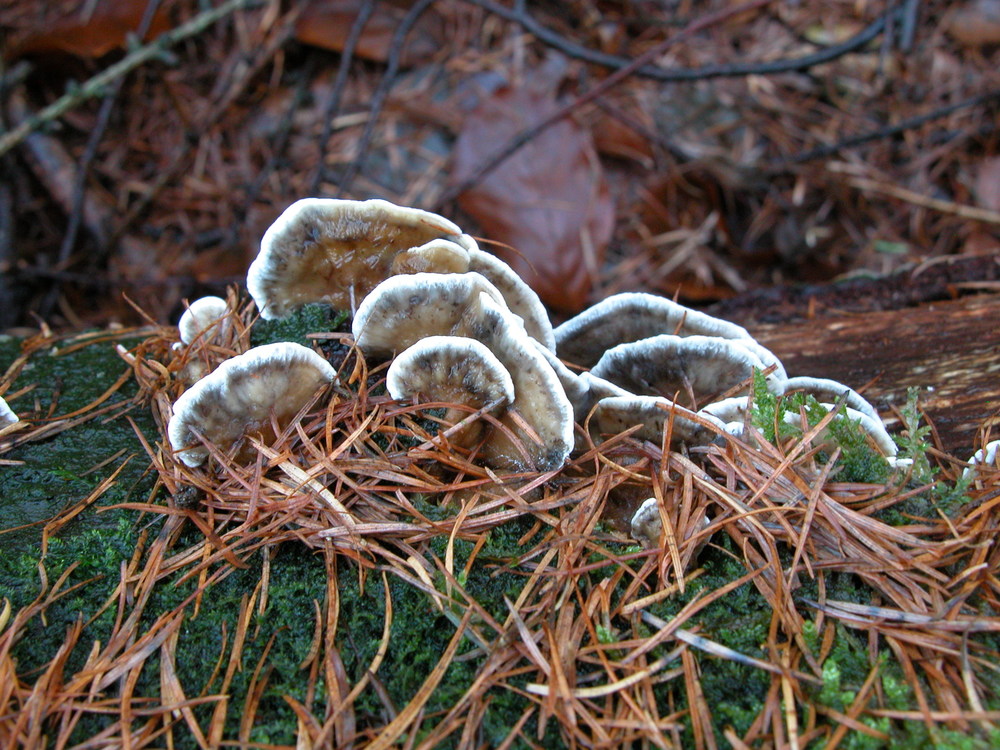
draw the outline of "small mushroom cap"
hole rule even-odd
[[[847,386],[831,379],[799,376],[785,380],[783,393],[790,393],[796,391],[802,391],[814,396],[821,401],[835,401],[846,393],[847,397],[845,405],[850,408],[865,414],[874,420],[880,420],[878,413],[870,403],[854,390]]]
[[[378,285],[360,304],[352,322],[352,331],[357,344],[368,356],[388,356],[412,345],[424,337],[435,335],[458,335],[483,340],[482,331],[481,296],[489,297],[505,308],[501,293],[478,273],[454,274],[417,273],[390,277]]]
[[[720,338],[697,335],[684,337],[668,334],[664,334],[617,346],[608,350],[594,366],[591,371],[593,375],[610,381],[630,392],[643,395],[664,396],[678,400],[686,406],[694,407],[736,386],[752,377],[753,369],[764,369],[761,359],[741,342]],[[776,380],[772,374],[768,379],[777,389]]]
[[[624,293],[609,297],[555,328],[556,351],[562,359],[591,368],[607,350],[615,346],[662,334],[672,334],[680,336],[701,335],[732,339],[753,339],[745,329],[737,325],[691,309],[665,298],[646,293]]]
[[[973,474],[978,466],[988,466],[995,465],[997,461],[997,457],[1000,452],[1000,440],[995,440],[986,444],[975,452],[968,461],[969,466],[963,470],[963,477],[967,477]]]
[[[282,318],[310,302],[322,302],[339,309],[350,309],[391,273],[391,263],[398,253],[438,238],[453,239],[462,233],[459,227],[443,217],[422,210],[397,206],[384,200],[374,199],[363,201],[308,198],[295,202],[285,210],[264,234],[259,253],[248,271],[247,288],[265,319]]]
[[[617,434],[637,425],[641,425],[640,429],[633,433],[634,437],[659,444],[669,422],[671,427],[671,445],[708,445],[724,428],[723,423],[714,417],[701,413],[695,413],[662,397],[629,395],[609,397],[600,400],[594,408],[590,423],[590,430],[596,442],[600,442],[608,436]]]
[[[178,323],[179,336],[183,344],[189,345],[202,335],[208,334],[214,337],[223,335],[228,326],[226,318],[228,310],[226,301],[216,296],[206,296],[191,302],[187,309],[181,317]]]
[[[438,273],[464,273],[470,271],[469,251],[461,245],[446,239],[435,239],[422,245],[402,251],[394,257],[391,266],[392,275],[427,272]]]
[[[749,400],[747,396],[734,396],[711,403],[706,405],[699,410],[699,414],[711,416],[716,418],[727,424],[734,423],[743,423],[745,419]]]
[[[500,420],[515,433],[534,466],[526,465],[520,451],[497,430],[483,449],[490,464],[499,468],[551,470],[561,467],[574,447],[573,409],[556,373],[537,344],[525,331],[520,319],[509,311],[503,303],[484,293],[481,297],[482,320],[477,338],[492,350],[511,375],[514,387],[514,402]],[[513,409],[535,435],[526,433],[511,414]]]
[[[463,404],[475,410],[494,404],[491,411],[497,412],[514,400],[514,386],[510,375],[498,358],[482,343],[469,338],[453,336],[430,336],[415,343],[394,359],[387,372],[386,385],[391,396],[398,400],[418,398],[423,401]],[[449,438],[452,443],[464,447],[470,447],[477,442],[487,425],[481,421],[464,427]],[[468,412],[452,408],[444,415],[447,421],[457,423],[468,416]]]
[[[280,424],[289,420],[324,386],[336,381],[335,369],[324,358],[311,349],[292,342],[281,342],[253,348],[242,354],[224,361],[218,368],[197,382],[176,400],[167,430],[169,441],[178,458],[190,467],[198,466],[205,461],[209,453],[195,433],[227,451],[250,433],[270,434],[272,416]]]
[[[4,428],[17,423],[20,419],[14,411],[13,411],[4,398],[0,397],[0,429]]]
[[[426,400],[467,404],[478,408],[499,400],[511,403],[514,399],[514,387],[509,373],[497,357],[482,343],[471,338],[452,336],[430,336],[415,343],[394,359],[387,372],[386,386],[391,396],[398,400],[422,397]]]
[[[509,309],[515,314],[521,317],[528,335],[535,339],[552,352],[556,351],[554,332],[545,307],[536,292],[514,272],[504,261],[489,253],[474,247],[469,250],[469,271],[479,272],[492,283],[501,293]]]
[[[859,424],[868,436],[876,449],[893,465],[897,465],[896,457],[898,448],[879,417],[873,418],[861,411],[845,406],[844,411],[846,417]],[[698,414],[714,416],[725,423],[727,431],[736,435],[742,435],[748,404],[748,397],[740,396],[726,399],[707,405],[700,410]],[[801,417],[797,412],[787,410],[782,415],[783,421],[788,424],[799,424]],[[836,404],[820,402],[820,406],[829,411],[833,410]],[[821,442],[827,438],[820,434],[816,439]]]
[[[632,516],[630,524],[632,538],[639,542],[645,549],[652,549],[660,547],[663,530],[662,520],[660,516],[658,503],[655,497],[650,497],[643,502]]]

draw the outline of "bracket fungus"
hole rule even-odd
[[[469,271],[479,273],[494,285],[501,294],[511,312],[520,317],[529,336],[540,342],[545,348],[552,352],[556,351],[554,331],[545,308],[536,292],[525,282],[502,260],[491,254],[474,247],[469,250]]]
[[[871,444],[886,460],[892,466],[902,465],[903,461],[896,458],[898,451],[896,444],[880,419],[848,406],[844,406],[844,415],[859,425],[867,436]],[[722,421],[727,432],[739,436],[743,434],[749,403],[748,396],[737,396],[707,405],[700,410],[699,414],[712,416]],[[801,418],[798,412],[787,410],[782,413],[782,420],[787,424],[795,425],[800,423]],[[834,409],[837,404],[818,402],[820,406],[828,412]],[[824,432],[814,439],[821,443],[829,438]]]
[[[0,397],[0,429],[2,429],[18,423],[19,418],[15,412],[13,411],[4,398]]]
[[[562,465],[573,446],[573,409],[558,377],[537,345],[525,330],[521,319],[508,309],[500,292],[479,273],[443,274],[419,273],[392,277],[377,286],[359,307],[351,327],[358,347],[368,355],[388,357],[429,336],[459,336],[475,339],[488,348],[509,372],[514,388],[514,397],[501,419],[517,439],[513,442],[498,430],[484,445],[485,459],[494,467],[519,469],[528,466],[548,470]]]
[[[475,411],[490,405],[493,412],[514,401],[514,386],[510,374],[497,357],[482,343],[470,338],[455,336],[429,336],[414,343],[393,360],[387,372],[386,385],[390,395],[396,400],[419,399],[426,401],[466,405]],[[475,444],[481,435],[484,425],[479,421],[465,427],[450,438],[450,443],[467,448]],[[456,423],[468,416],[468,412],[457,409],[448,409],[444,421]]]
[[[387,357],[406,348],[422,338],[433,335],[454,335],[480,339],[484,325],[483,300],[489,298],[501,305],[506,305],[499,291],[481,275],[475,273],[455,274],[418,273],[390,277],[378,285],[359,305],[352,323],[352,330],[356,343],[366,354]]]
[[[638,395],[669,397],[693,409],[751,379],[754,369],[762,370],[766,368],[759,357],[741,341],[700,335],[682,336],[663,334],[611,347],[591,369],[591,373]],[[781,391],[780,382],[773,374],[768,376],[769,390]]]
[[[817,400],[834,402],[846,393],[845,406],[865,414],[873,420],[880,420],[877,412],[871,404],[855,390],[832,379],[798,376],[785,380],[783,393],[787,394],[796,391],[802,391],[817,398]]]
[[[178,331],[181,342],[185,345],[190,345],[198,338],[204,336],[211,338],[222,337],[227,329],[228,323],[225,317],[228,311],[226,301],[216,296],[206,296],[191,302],[181,317],[178,323]]]
[[[167,430],[169,441],[177,457],[188,466],[195,467],[204,463],[210,453],[200,438],[215,444],[225,451],[237,447],[244,438],[255,433],[265,436],[272,434],[272,420],[281,425],[287,423],[322,388],[337,380],[333,366],[313,350],[295,343],[280,342],[253,348],[224,362],[182,394],[174,404]]]
[[[461,233],[460,227],[445,218],[423,210],[401,207],[380,199],[362,201],[316,198],[305,198],[290,205],[265,232],[258,255],[248,269],[247,288],[265,319],[282,318],[310,302],[324,302],[338,309],[350,310],[373,288],[390,275],[392,262],[399,253],[437,239],[456,239]]]
[[[975,452],[968,461],[969,466],[963,469],[963,478],[970,477],[980,466],[985,467],[996,466],[997,462],[998,453],[1000,453],[1000,440],[995,440],[986,444]]]
[[[668,299],[645,293],[622,293],[607,298],[557,327],[554,332],[557,354],[566,360],[585,367],[593,367],[606,351],[616,346],[663,334],[682,336],[699,335],[725,339],[753,340],[749,333],[740,326],[685,307]]]
[[[597,402],[591,417],[590,429],[596,440],[602,436],[618,434],[636,425],[641,426],[633,435],[639,439],[659,443],[666,429],[670,428],[670,445],[676,448],[682,445],[708,445],[724,428],[723,422],[710,415],[695,413],[663,397],[637,395],[606,397]]]

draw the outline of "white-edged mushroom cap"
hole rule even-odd
[[[248,270],[247,287],[264,319],[282,318],[310,302],[321,302],[343,310],[351,309],[380,282],[390,275],[393,258],[400,252],[439,238],[453,239],[462,233],[459,227],[445,218],[429,212],[400,206],[378,199],[360,201],[318,198],[307,198],[295,202],[285,210],[264,234],[259,253]]]
[[[206,460],[209,452],[195,433],[227,451],[250,433],[270,434],[272,416],[280,424],[290,419],[324,386],[336,381],[335,369],[325,359],[313,350],[295,343],[280,342],[253,348],[242,354],[228,359],[182,394],[174,404],[167,432],[170,444],[178,458],[190,467],[198,466]]]
[[[801,391],[813,396],[818,400],[834,401],[840,398],[843,394],[847,394],[845,405],[850,408],[865,414],[874,420],[880,420],[878,413],[870,403],[854,390],[847,386],[832,379],[799,376],[785,380],[783,393],[787,394],[796,391]]]
[[[427,400],[469,404],[478,408],[499,400],[510,402],[514,400],[514,387],[510,375],[497,357],[484,344],[471,338],[454,336],[430,336],[415,343],[394,359],[387,372],[386,385],[391,396],[399,401],[419,396]]]
[[[476,411],[492,403],[492,412],[496,413],[514,400],[515,394],[512,378],[500,360],[482,343],[470,338],[454,336],[431,336],[414,343],[394,359],[387,372],[386,385],[391,396],[398,400],[418,399],[425,402],[441,402],[465,405]],[[450,437],[451,443],[470,448],[479,438],[485,426],[481,421],[466,426]],[[445,414],[446,421],[457,423],[469,415],[467,411],[454,409]]]
[[[448,239],[435,239],[420,246],[404,250],[396,255],[391,264],[391,273],[395,275],[427,272],[434,273],[464,273],[470,270],[469,250],[456,242]]]
[[[759,358],[764,368],[773,368],[771,372],[766,378],[769,385],[769,390],[776,392],[780,391],[783,383],[788,379],[787,374],[783,365],[774,353],[753,339],[730,339],[734,344],[744,347]]]
[[[1000,440],[995,440],[986,444],[975,452],[968,461],[969,466],[963,470],[963,477],[967,477],[977,470],[978,466],[991,466],[996,465],[998,453],[1000,453]]]
[[[735,396],[710,403],[701,408],[698,413],[711,416],[720,420],[724,423],[741,423],[745,420],[749,400],[747,396]]]
[[[16,424],[19,420],[17,414],[13,411],[4,398],[0,397],[0,429]]]
[[[501,293],[478,273],[454,274],[417,273],[393,276],[378,284],[359,306],[352,323],[352,331],[357,344],[368,356],[387,356],[403,350],[423,338],[434,335],[457,335],[483,340],[478,329],[482,324],[480,297],[485,295],[505,307]]]
[[[844,406],[845,416],[858,424],[868,436],[876,449],[894,466],[900,464],[896,459],[898,448],[880,419],[871,417],[867,414],[850,407]],[[709,415],[718,418],[726,423],[726,429],[733,434],[740,435],[745,421],[748,399],[745,395],[726,399],[707,405],[700,410],[698,414]],[[797,425],[802,421],[798,412],[787,410],[782,413],[782,419],[786,424]],[[828,411],[832,411],[836,404],[819,402],[822,407]],[[825,440],[825,435],[818,435],[817,440]]]
[[[206,296],[191,302],[187,309],[182,315],[178,323],[179,336],[183,344],[190,345],[200,336],[207,334],[212,337],[221,337],[228,328],[228,321],[226,317],[228,310],[226,301],[216,296]]]
[[[869,437],[879,451],[884,456],[894,465],[898,451],[898,447],[879,417],[873,418],[862,412],[849,407],[844,407],[844,412],[849,419],[858,423]],[[784,418],[786,422],[797,423],[800,418],[798,414],[785,412]],[[820,402],[821,406],[828,411],[832,411],[837,404]]]
[[[551,470],[562,466],[574,447],[574,416],[572,406],[555,372],[535,340],[528,336],[518,318],[501,302],[483,292],[480,301],[482,319],[476,337],[494,352],[510,374],[514,385],[514,403],[500,419],[517,437],[530,458],[530,463],[526,464],[521,453],[500,431],[496,431],[484,447],[488,463],[501,468]],[[512,409],[527,424],[534,435],[525,432],[511,414]]]
[[[659,507],[655,497],[650,497],[644,501],[634,513],[630,522],[631,536],[646,549],[660,548],[663,531],[663,526],[659,511]]]
[[[532,336],[532,341],[538,350],[556,374],[564,391],[573,407],[574,412],[577,422],[581,419],[593,405],[589,398],[590,384],[578,374],[569,369],[553,352]]]
[[[760,358],[739,341],[699,335],[683,336],[665,334],[611,347],[591,369],[592,374],[614,383],[627,391],[641,395],[664,396],[678,401],[686,406],[695,407],[737,386],[752,377],[754,368],[765,369]],[[781,390],[776,377],[772,374],[767,378],[770,389]]]
[[[475,247],[469,250],[469,271],[479,272],[492,283],[501,293],[509,309],[521,318],[528,335],[535,339],[552,352],[557,351],[554,333],[547,311],[537,294],[504,261],[489,253]]]
[[[724,427],[721,421],[712,416],[693,412],[662,397],[629,395],[608,397],[596,402],[590,421],[590,431],[594,439],[598,443],[610,436],[620,433],[638,424],[641,428],[632,434],[636,438],[660,444],[668,422],[671,427],[671,445],[706,445],[712,442]]]
[[[557,354],[566,361],[591,368],[611,347],[662,334],[711,336],[729,339],[752,339],[749,333],[740,326],[691,309],[665,298],[645,293],[623,293],[609,297],[557,327],[554,332]]]

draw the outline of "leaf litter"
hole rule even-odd
[[[737,747],[836,746],[850,731],[887,741],[892,722],[922,723],[930,734],[949,729],[987,738],[999,716],[995,689],[1000,626],[995,531],[1000,469],[981,466],[961,506],[952,512],[904,510],[926,489],[897,476],[886,485],[837,482],[836,459],[824,465],[802,439],[752,445],[734,438],[683,454],[623,435],[584,450],[559,472],[500,476],[476,463],[474,450],[453,448],[428,405],[410,406],[384,396],[384,368],[372,370],[344,334],[319,334],[319,346],[340,345],[340,382],[327,404],[310,404],[268,445],[254,441],[254,459],[242,464],[209,444],[212,458],[204,468],[189,468],[164,449],[163,430],[191,359],[213,366],[247,348],[252,309],[232,295],[225,337],[177,351],[174,329],[145,329],[142,343],[119,352],[140,389],[134,400],[152,409],[162,437],[143,444],[158,481],[148,501],[123,503],[141,519],[164,518],[156,533],[138,532],[135,553],[121,565],[119,585],[103,606],[116,612],[110,637],[89,647],[81,641],[82,620],[68,629],[63,645],[40,670],[20,672],[15,654],[32,621],[84,583],[68,584],[73,565],[51,582],[41,561],[42,591],[26,606],[0,615],[0,731],[7,746],[37,747],[43,736],[56,746],[159,746],[187,736],[204,748],[227,742],[226,718],[238,717],[238,741],[250,745],[266,687],[273,636],[255,666],[241,706],[227,696],[255,613],[268,609],[269,564],[254,552],[293,544],[314,548],[327,572],[327,590],[316,592],[312,646],[300,656],[310,701],[286,700],[297,722],[298,746],[388,746],[405,738],[413,747],[479,746],[497,694],[513,693],[521,700],[520,717],[507,728],[506,744],[538,745],[553,730],[566,746],[618,747],[638,740],[663,747],[716,746],[722,736]],[[355,709],[357,700],[377,688],[395,616],[390,579],[411,587],[452,624],[451,638],[415,691],[381,719]],[[228,656],[222,651],[206,687],[181,683],[175,666],[184,646],[184,625],[220,581],[236,570],[252,570],[259,580],[237,615]],[[382,644],[358,680],[341,671],[338,579],[346,568],[361,582],[374,576],[385,581]],[[739,734],[703,682],[728,663],[738,664],[771,686]],[[626,485],[661,502],[666,542],[657,550],[635,547],[610,510],[609,495]],[[737,646],[714,609],[750,586],[770,622],[752,654]],[[823,698],[844,632],[857,632],[867,647],[868,672],[846,706]],[[469,584],[475,570],[516,575],[522,584],[499,608]],[[474,678],[446,709],[426,710],[454,663],[473,664]],[[171,577],[198,581],[193,592],[167,611],[146,612],[151,593]],[[889,698],[888,652],[915,693],[906,708]],[[497,556],[490,539],[518,521],[526,530],[514,550]],[[0,452],[46,434],[47,425],[29,422],[0,444]],[[114,472],[96,491],[45,528],[51,536],[116,480]],[[80,745],[73,728],[88,714],[103,717],[102,731]],[[720,555],[736,564],[731,579],[703,588]],[[138,694],[135,687],[157,658],[157,692]],[[962,464],[944,456],[939,482],[957,482]],[[102,418],[105,399],[96,399],[71,419]],[[837,598],[845,576],[857,582],[858,599]],[[67,346],[110,346],[104,337],[60,341]],[[78,670],[65,667],[72,651],[90,652]],[[49,347],[60,338],[49,334],[27,347]],[[465,559],[455,553],[459,539],[472,550]],[[904,509],[891,525],[881,518],[898,507]]]

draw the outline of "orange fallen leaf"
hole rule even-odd
[[[54,53],[62,53],[85,58],[97,58],[117,49],[124,48],[129,34],[134,33],[141,24],[147,3],[130,0],[103,0],[95,5],[93,12],[86,16],[79,12],[53,17],[46,17],[44,23],[38,23],[35,28],[13,44],[7,58],[14,59],[26,56],[42,56]],[[163,6],[155,13],[146,38],[152,38],[170,28],[169,16]],[[59,6],[51,6],[54,13]]]
[[[296,22],[294,33],[296,40],[301,43],[336,52],[342,51],[363,4],[362,0],[310,0]],[[379,62],[386,62],[396,30],[412,3],[404,0],[395,0],[391,2],[380,2],[376,10],[364,25],[355,50],[355,56]],[[405,40],[401,63],[407,66],[428,58],[443,47],[445,40],[441,17],[431,8],[423,13]]]

